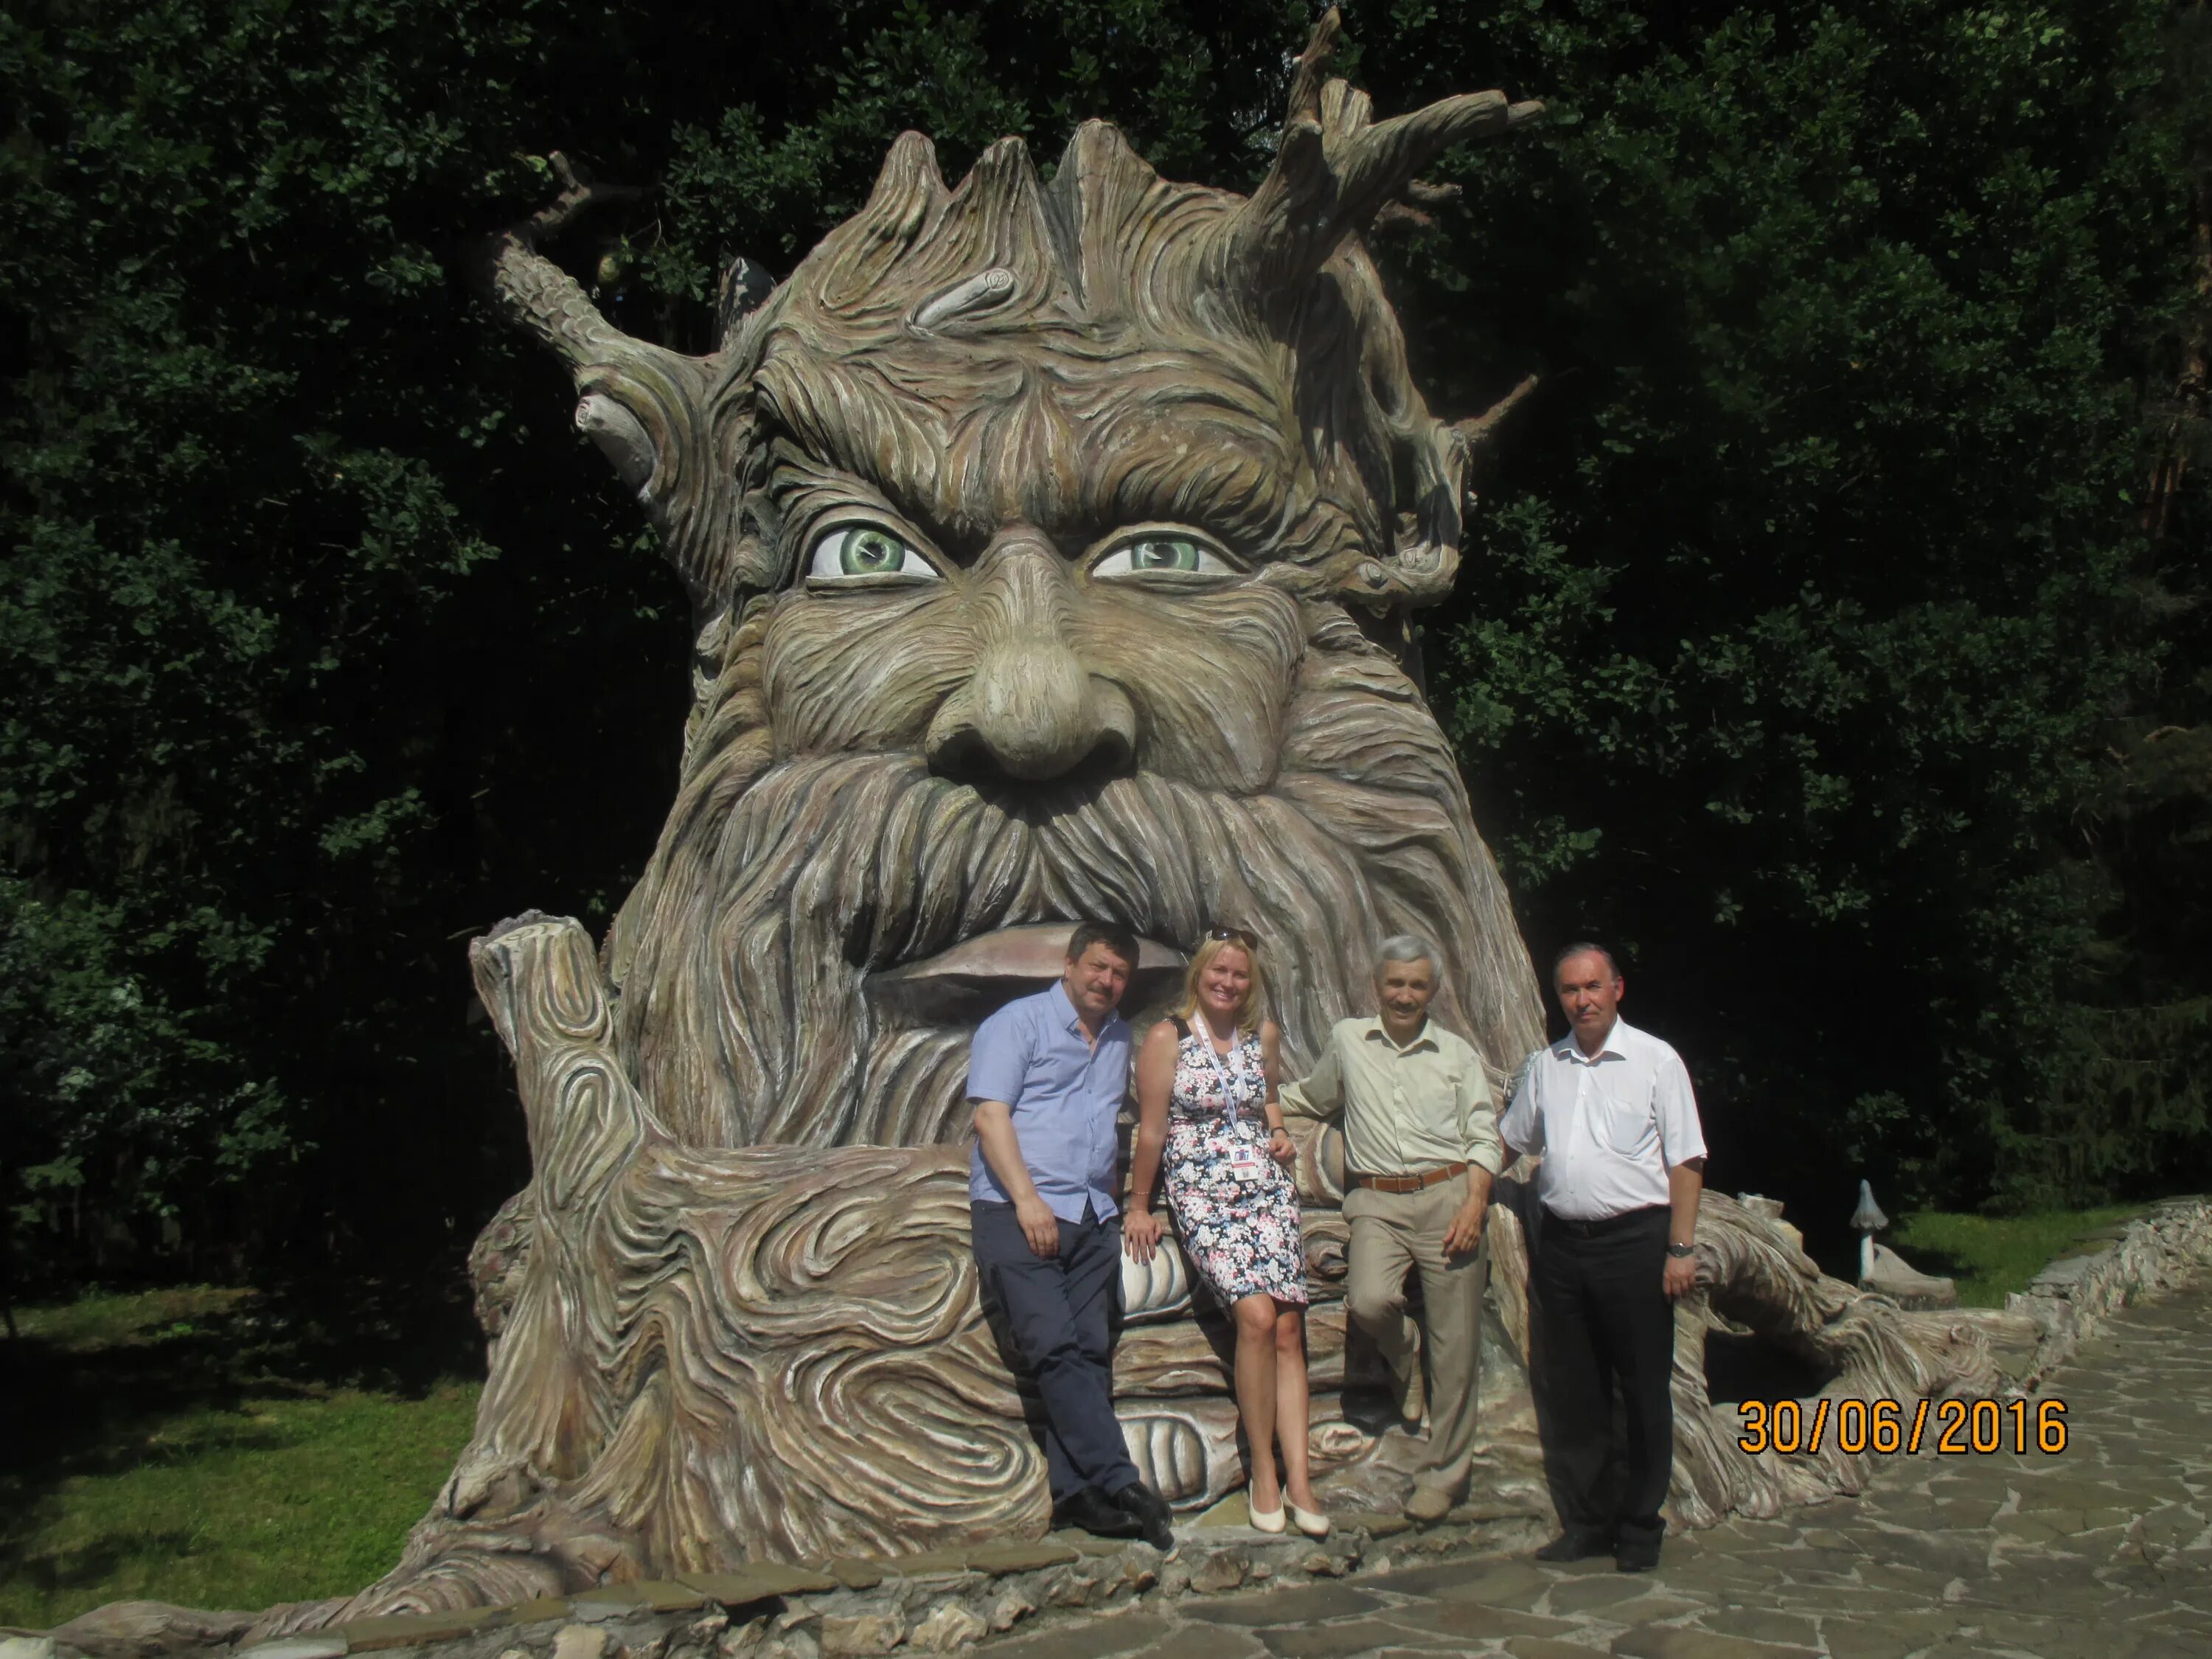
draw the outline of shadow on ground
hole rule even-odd
[[[0,1395],[13,1422],[0,1423],[0,1504],[21,1516],[63,1480],[125,1471],[148,1461],[148,1446],[167,1422],[197,1410],[235,1412],[248,1400],[309,1398],[349,1388],[419,1399],[441,1380],[483,1375],[483,1341],[458,1273],[375,1279],[301,1277],[258,1290],[191,1287],[84,1301],[45,1313],[25,1310],[19,1335],[0,1339]],[[234,1426],[224,1433],[228,1444],[250,1446],[258,1431]],[[0,1528],[0,1570],[8,1564],[7,1528]]]

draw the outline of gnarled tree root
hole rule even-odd
[[[1992,1397],[2002,1390],[2002,1376],[1980,1333],[1966,1320],[1902,1310],[1893,1301],[1821,1273],[1770,1200],[1742,1201],[1710,1194],[1702,1206],[1697,1236],[1701,1307],[1691,1297],[1678,1310],[1674,1376],[1675,1465],[1669,1503],[1680,1521],[1689,1526],[1710,1526],[1731,1512],[1768,1517],[1788,1505],[1862,1490],[1874,1464],[1873,1453],[1843,1451],[1832,1415],[1834,1401]],[[1821,1446],[1786,1455],[1770,1449],[1753,1455],[1741,1449],[1746,1422],[1734,1405],[1713,1405],[1706,1388],[1705,1343],[1715,1328],[1743,1330],[1795,1357],[1826,1381],[1818,1395],[1831,1401],[1829,1430]],[[1817,1407],[1808,1401],[1802,1414],[1808,1434]]]

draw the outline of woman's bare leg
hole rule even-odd
[[[1291,1499],[1307,1510],[1319,1510],[1320,1505],[1312,1490],[1309,1473],[1309,1387],[1304,1348],[1304,1308],[1297,1304],[1276,1304],[1273,1334],[1275,1382],[1274,1427],[1279,1441],[1286,1488]]]
[[[1278,1346],[1274,1300],[1263,1292],[1237,1299],[1232,1309],[1236,1326],[1235,1387],[1249,1450],[1252,1506],[1270,1512],[1281,1507],[1281,1491],[1277,1472],[1274,1447],[1278,1386]],[[1303,1367],[1299,1383],[1304,1393]]]

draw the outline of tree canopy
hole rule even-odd
[[[469,993],[463,940],[531,904],[602,926],[642,864],[672,789],[689,651],[683,598],[623,492],[572,431],[560,377],[469,295],[475,239],[548,200],[556,149],[645,193],[554,246],[625,330],[693,350],[709,338],[713,273],[735,253],[779,273],[857,204],[898,131],[930,131],[952,171],[1004,132],[1049,157],[1078,120],[1111,118],[1164,174],[1245,188],[1265,171],[1289,67],[1316,9],[1285,0],[907,0],[755,9],[553,0],[27,0],[0,20],[11,124],[0,164],[0,313],[8,343],[0,734],[0,1073],[11,1104],[0,1182],[22,1273],[78,1271],[165,1249],[200,1272],[248,1268],[286,1253],[453,1251],[525,1172],[510,1082]],[[1445,158],[1463,197],[1378,248],[1433,405],[1470,414],[1531,372],[1541,381],[1502,444],[1455,598],[1425,623],[1428,683],[1540,959],[1570,933],[1619,944],[1638,1018],[1690,1057],[1727,1186],[1780,1192],[1817,1229],[1864,1173],[1902,1202],[2124,1195],[2212,1170],[2202,1077],[2208,1040],[2201,501],[2195,486],[2206,214],[2202,9],[2149,0],[1627,4],[1620,0],[1383,0],[1348,6],[1346,71],[1386,111],[1492,84],[1550,106],[1539,131]]]

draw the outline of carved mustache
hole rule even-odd
[[[1373,943],[1407,928],[1441,934],[1467,960],[1494,923],[1481,918],[1465,876],[1472,824],[1419,783],[1402,750],[1390,756],[1391,788],[1339,776],[1299,775],[1273,792],[1244,797],[1146,773],[1055,790],[1000,791],[934,776],[917,756],[851,755],[789,761],[768,770],[739,798],[691,872],[673,871],[624,988],[623,1008],[646,1094],[680,1139],[700,1145],[918,1143],[963,1133],[966,1026],[898,1027],[869,1001],[868,977],[1009,926],[1104,917],[1187,951],[1224,915],[1253,923],[1267,943],[1271,999],[1291,1065],[1304,1065],[1334,1019],[1366,1004]]]

